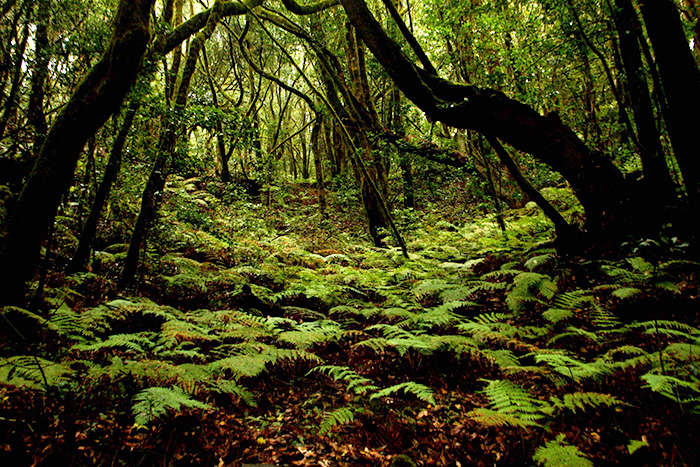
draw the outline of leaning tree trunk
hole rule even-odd
[[[8,228],[0,255],[0,303],[24,303],[24,284],[32,277],[39,255],[40,246],[52,223],[62,196],[70,186],[80,153],[85,144],[120,106],[136,75],[150,38],[150,15],[154,0],[121,0],[117,9],[112,36],[104,54],[78,86],[68,102],[56,118],[41,148],[35,165],[19,197],[13,214],[8,223]]]
[[[569,127],[563,124],[556,114],[542,116],[531,107],[509,98],[499,91],[448,82],[414,65],[404,54],[399,45],[387,35],[363,0],[339,0],[364,42],[408,99],[418,106],[431,120],[443,122],[452,127],[472,129],[499,139],[519,150],[531,154],[563,175],[569,182],[586,211],[586,229],[593,238],[618,237],[634,229],[630,222],[640,219],[636,206],[628,196],[628,185],[609,157],[588,148]]]

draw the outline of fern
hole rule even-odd
[[[696,378],[691,382],[672,376],[652,373],[650,372],[641,377],[648,384],[644,387],[650,388],[651,390],[677,402],[680,406],[689,405],[692,413],[700,413],[700,381]]]
[[[110,336],[105,340],[96,342],[91,344],[78,344],[72,347],[74,350],[85,351],[98,351],[103,349],[118,348],[122,348],[136,353],[141,354],[150,349],[155,345],[151,339],[155,336],[151,333],[139,333],[137,334],[117,334]]]
[[[543,318],[553,324],[559,323],[560,321],[564,321],[568,320],[573,317],[575,313],[574,310],[569,309],[555,308],[550,308],[542,314]]]
[[[556,255],[553,253],[548,253],[536,256],[535,256],[527,260],[524,265],[528,270],[532,271],[538,268],[546,265],[553,262],[556,262]]]
[[[536,362],[540,363],[544,362],[546,364],[557,373],[577,381],[583,379],[594,378],[598,378],[613,371],[614,367],[601,360],[589,363],[580,361],[561,353],[536,353],[534,356]]]
[[[344,366],[322,365],[314,368],[308,373],[310,373],[315,371],[329,376],[337,382],[345,382],[347,385],[347,390],[359,395],[364,395],[367,393],[378,389],[371,380],[360,375],[348,367]]]
[[[481,392],[488,396],[490,409],[479,408],[467,413],[469,417],[486,426],[515,426],[520,427],[539,426],[539,422],[544,418],[549,406],[532,395],[522,388],[507,380],[485,380],[488,384]]]
[[[642,291],[638,288],[634,287],[620,287],[615,289],[612,293],[613,296],[622,300],[627,300],[636,297],[640,295]]]
[[[183,407],[200,409],[204,410],[213,408],[211,406],[191,398],[181,389],[174,385],[171,389],[160,387],[152,387],[141,391],[134,396],[133,401],[132,412],[135,417],[135,425],[144,427],[158,418],[164,415],[170,410],[177,412]]]
[[[421,384],[409,381],[409,382],[400,383],[381,390],[371,395],[370,400],[378,399],[378,398],[391,396],[400,392],[409,393],[414,395],[419,399],[434,405],[436,404],[434,397],[434,391],[430,388]]]
[[[510,318],[508,314],[492,313],[480,315],[456,326],[458,330],[473,337],[478,340],[484,342],[490,341],[501,342],[507,342],[517,334],[517,329],[509,323],[504,323],[503,321]]]
[[[38,390],[45,391],[49,390],[50,388],[68,384],[74,372],[70,367],[62,363],[50,361],[42,358],[24,355],[5,358],[0,358],[0,383],[6,384],[20,388],[25,387]]]
[[[277,339],[283,342],[290,343],[300,349],[304,350],[316,344],[332,341],[337,339],[342,335],[343,329],[337,322],[329,320],[306,322],[299,324],[293,323],[290,330],[279,332]]]
[[[324,413],[324,414],[319,427],[318,434],[323,435],[332,430],[333,427],[340,425],[344,425],[352,423],[355,418],[355,411],[357,410],[352,407],[346,406]]]
[[[543,446],[537,449],[533,456],[533,460],[544,467],[594,467],[593,463],[575,446],[564,443],[565,434],[559,434],[555,440],[549,441]]]
[[[547,299],[552,299],[557,291],[556,283],[549,276],[532,272],[522,272],[514,277],[512,286],[506,298],[506,302],[511,310],[515,312],[521,312],[525,310],[526,303],[531,302],[544,303],[540,296]]]
[[[414,313],[412,317],[399,323],[397,326],[402,327],[412,327],[417,326],[425,330],[437,328],[445,328],[453,325],[462,322],[462,317],[452,311],[454,308],[471,305],[471,302],[450,302],[450,303],[436,307],[422,313]]]
[[[253,407],[257,407],[257,403],[253,394],[245,388],[234,381],[232,381],[225,379],[217,379],[206,385],[206,390],[209,392],[223,394],[227,394],[239,397],[246,404]]]
[[[563,396],[563,400],[557,397],[550,397],[551,404],[558,410],[568,410],[574,412],[579,410],[584,411],[590,407],[595,408],[603,406],[608,407],[618,407],[626,404],[615,397],[611,395],[594,392],[577,392],[575,393],[568,393]]]
[[[613,313],[597,304],[595,305],[589,314],[592,324],[597,328],[603,330],[611,330],[622,326],[622,324],[618,317]]]

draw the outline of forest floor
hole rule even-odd
[[[625,252],[604,258],[564,258],[539,243],[551,236],[548,224],[533,207],[505,213],[507,232],[503,235],[492,215],[459,222],[438,213],[404,215],[399,219],[408,240],[409,258],[404,258],[398,248],[375,249],[341,230],[361,230],[348,215],[319,216],[312,191],[300,190],[269,208],[245,201],[228,202],[211,187],[184,182],[171,186],[158,229],[146,255],[138,289],[127,293],[115,287],[125,245],[107,244],[96,254],[90,271],[66,277],[59,268],[73,246],[67,236],[58,245],[42,304],[31,310],[5,307],[3,331],[10,337],[0,342],[0,457],[4,465],[323,466],[586,466],[595,465],[700,466],[697,425],[700,412],[700,265],[684,257],[681,242],[668,237],[630,241]]]

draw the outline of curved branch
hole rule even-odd
[[[165,55],[174,49],[189,37],[205,27],[213,9],[213,7],[194,16],[180,25],[167,35],[160,36],[155,42],[153,48],[156,53]],[[225,2],[221,7],[220,18],[242,15],[246,13],[249,9],[262,5],[263,0],[245,0],[241,1],[233,1]]]
[[[559,172],[568,180],[585,209],[589,226],[597,230],[605,229],[609,223],[618,224],[629,215],[625,179],[609,158],[586,147],[571,129],[562,123],[556,114],[544,117],[527,105],[507,97],[504,93],[490,89],[451,83],[432,75],[416,66],[404,55],[399,46],[386,33],[366,5],[364,0],[341,0],[343,7],[365,43],[409,100],[423,110],[430,119],[443,122],[452,127],[471,129],[499,138],[515,148],[532,155]]]
[[[438,76],[438,72],[434,67],[413,34],[409,30],[395,6],[394,4],[394,0],[383,0],[383,2],[400,31],[418,58],[421,64],[428,73]]]
[[[275,76],[267,72],[256,64],[253,61],[243,41],[244,38],[247,33],[249,24],[246,22],[245,28],[240,36],[229,30],[237,39],[242,55],[247,63],[254,71],[268,80],[273,82],[283,89],[303,99],[314,113],[318,113],[317,106],[311,97],[299,90],[289,85]]]
[[[291,12],[298,15],[307,15],[315,13],[340,4],[340,0],[321,0],[317,3],[305,5],[301,5],[294,0],[282,0],[282,2],[287,9]]]

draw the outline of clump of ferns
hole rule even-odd
[[[333,379],[338,386],[345,392],[352,395],[351,401],[343,406],[323,413],[319,427],[319,434],[323,434],[329,431],[335,426],[352,423],[357,414],[375,413],[383,411],[387,405],[383,403],[386,399],[392,399],[411,397],[415,398],[425,403],[435,405],[434,391],[427,386],[411,381],[402,382],[382,389],[371,379],[361,375],[349,367],[336,365],[319,365],[312,369],[307,376],[313,373],[319,373]]]
[[[627,405],[625,402],[610,394],[598,392],[574,392],[566,393],[561,396],[551,396],[545,399],[508,380],[483,380],[487,384],[482,391],[488,401],[485,407],[477,407],[466,415],[479,424],[487,427],[510,428],[526,432],[539,431],[551,438],[551,428],[555,422],[564,420],[567,414],[589,413],[604,410],[619,410]],[[563,434],[556,434],[555,441],[550,441],[536,451],[533,460],[545,465],[584,465],[589,466],[593,465],[576,445],[563,444]]]
[[[688,261],[650,262],[640,257],[630,257],[621,262],[602,262],[599,267],[601,271],[610,279],[614,279],[614,283],[601,285],[596,289],[610,292],[612,296],[622,300],[627,300],[640,297],[647,291],[657,294],[663,291],[674,294],[680,292],[680,286],[676,283],[677,279],[673,272],[679,264],[686,266],[697,266],[697,264]]]

